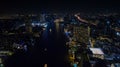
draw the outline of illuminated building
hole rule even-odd
[[[74,31],[73,29],[74,35],[74,36],[78,42],[86,43],[87,44],[89,39],[87,38],[89,37],[88,34],[88,28],[87,27],[79,26],[74,26]]]

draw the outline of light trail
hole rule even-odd
[[[77,14],[73,15],[80,21],[84,23],[87,23],[88,25],[89,21],[83,19],[79,16]],[[92,23],[89,24],[96,26],[96,24]]]

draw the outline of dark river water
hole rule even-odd
[[[21,51],[17,52],[12,56],[9,58],[8,58],[7,62],[5,62],[6,65],[4,66],[9,67],[44,67],[44,64],[47,64],[47,67],[70,67],[67,61],[67,49],[65,45],[66,43],[66,38],[64,34],[63,26],[60,25],[58,29],[56,29],[56,27],[55,23],[49,22],[47,27],[46,30],[44,30],[40,37],[33,38],[35,39],[35,46],[26,53],[25,53]]]

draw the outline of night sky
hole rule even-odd
[[[18,11],[16,12],[23,11],[32,11],[30,12],[34,11],[49,10],[59,10],[57,11],[66,10],[74,10],[72,9],[76,10],[78,10],[87,9],[85,10],[100,8],[106,8],[104,9],[114,8],[118,9],[120,5],[118,1],[117,3],[117,0],[32,0],[26,1],[28,0],[24,1],[26,0],[0,0],[0,13],[9,12],[7,13],[11,12],[15,12]]]

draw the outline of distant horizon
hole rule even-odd
[[[32,13],[55,13],[53,12],[58,13],[65,13],[78,12],[90,13],[94,12],[97,13],[101,13],[99,12],[103,13],[107,13],[105,12],[111,13],[109,12],[113,13],[111,12],[115,13],[113,12],[120,13],[120,8],[70,8],[64,9],[66,8],[53,9],[49,8],[41,9],[38,8],[34,9],[29,8],[27,9],[23,8],[19,9],[20,8],[16,9],[12,9],[0,10],[0,14],[20,14],[29,13],[27,14]]]
[[[35,12],[37,13],[41,11],[46,12],[51,12],[49,11],[54,12],[52,11],[57,12],[80,12],[78,11],[86,12],[90,12],[97,11],[95,12],[99,11],[97,12],[101,11],[104,11],[104,8],[106,12],[107,10],[112,12],[113,11],[119,11],[120,13],[120,9],[119,7],[120,5],[118,1],[110,0],[68,0],[70,1],[66,0],[29,0],[31,1],[23,0],[1,0],[0,3],[0,14],[5,13],[19,13],[32,12],[36,13]]]

